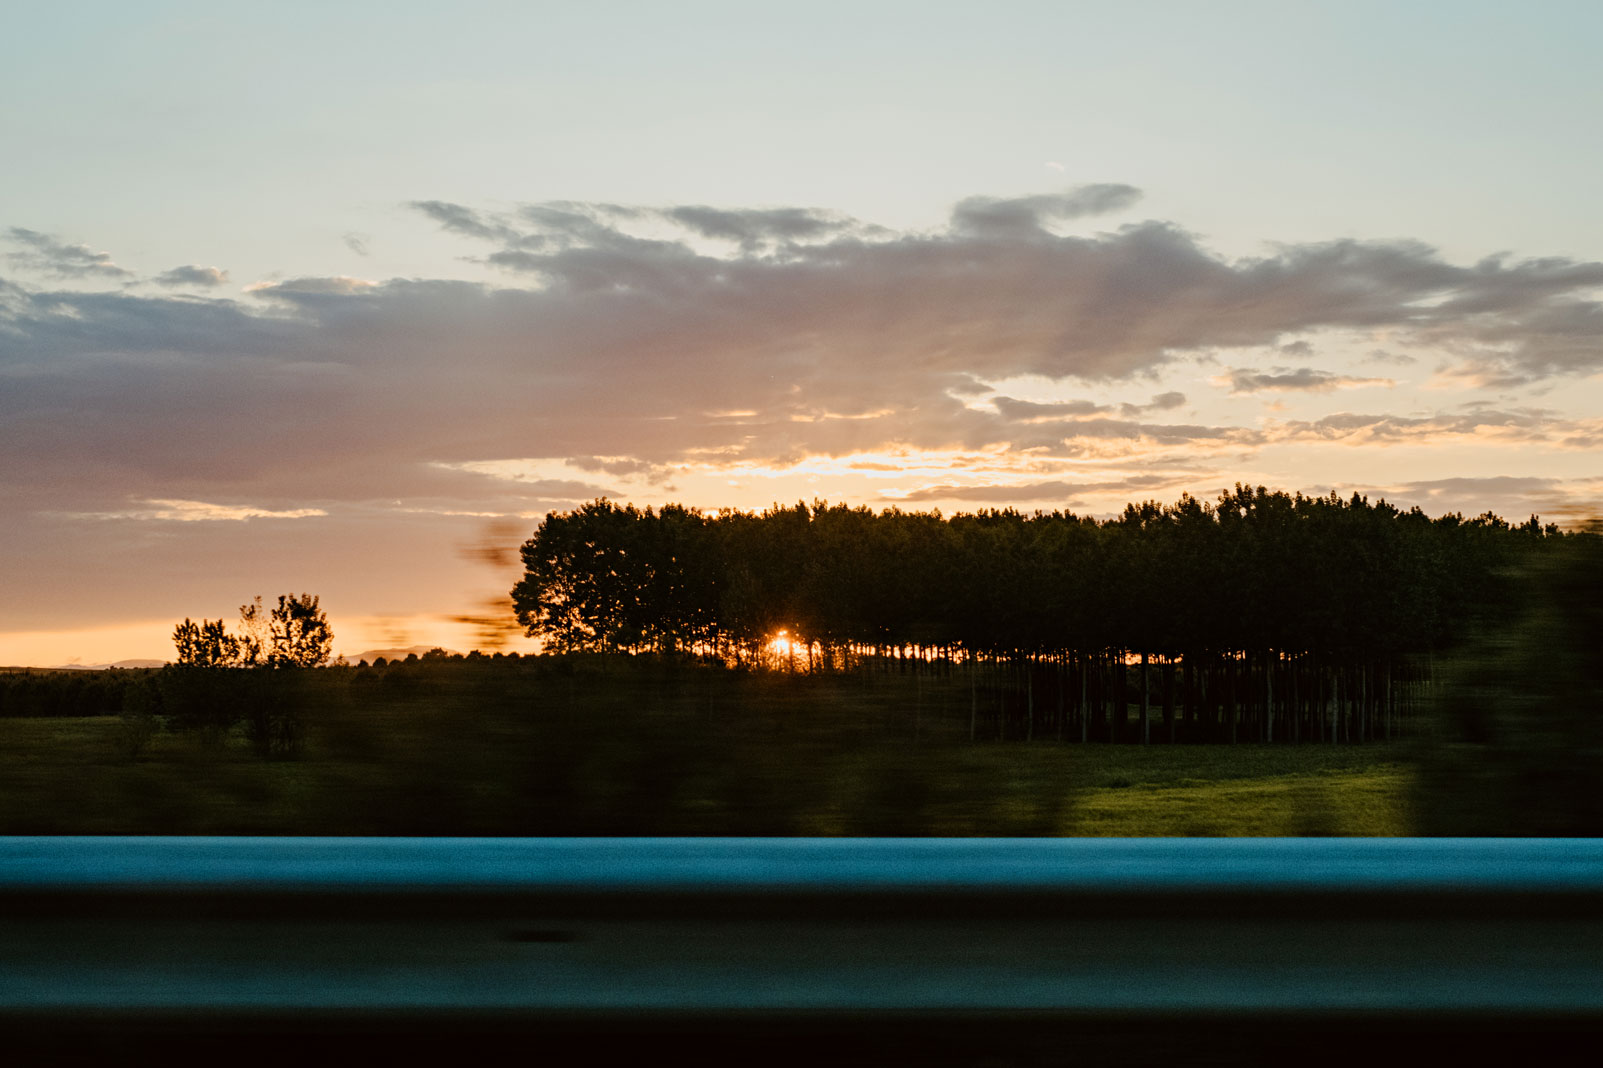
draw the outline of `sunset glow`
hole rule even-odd
[[[1365,5],[1312,4],[1278,13],[1161,2],[1132,11],[1007,4],[983,20],[957,9],[906,10],[829,4],[763,11],[697,3],[612,16],[575,5],[467,5],[467,16],[409,3],[223,11],[193,0],[32,8],[1,47],[0,88],[31,105],[10,118],[0,257],[0,665],[88,663],[167,656],[177,619],[233,615],[248,597],[310,590],[328,607],[338,650],[480,643],[472,619],[517,581],[517,549],[546,515],[593,501],[755,511],[805,501],[950,514],[1009,508],[1108,517],[1135,501],[1214,497],[1238,483],[1317,495],[1360,493],[1428,511],[1580,523],[1603,503],[1603,233],[1591,179],[1603,166],[1595,125],[1603,10],[1585,5],[1392,13]],[[768,644],[775,656],[806,655],[788,630]],[[489,539],[505,551],[490,565],[464,548]]]

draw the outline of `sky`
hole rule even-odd
[[[227,617],[256,594],[318,593],[343,653],[420,643],[464,650],[517,575],[513,551],[546,514],[594,499],[750,509],[815,500],[949,513],[1006,507],[1110,516],[1132,501],[1214,497],[1239,482],[1313,494],[1360,492],[1405,507],[1579,523],[1603,501],[1603,212],[1597,211],[1603,8],[1593,3],[452,3],[7,2],[0,14],[0,583],[0,666],[170,658],[176,620]]]

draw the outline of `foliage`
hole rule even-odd
[[[0,717],[68,717],[116,715],[122,712],[128,691],[148,675],[145,669],[73,670],[25,669],[0,673]]]
[[[1528,562],[1516,576],[1518,595],[1503,618],[1487,625],[1451,662],[1438,688],[1432,734],[1422,743],[1419,801],[1424,834],[1603,835],[1603,618],[1603,529],[1596,524],[1546,557]]]
[[[199,625],[187,618],[174,629],[177,666],[209,668],[228,667],[315,667],[327,664],[331,658],[333,633],[316,596],[303,593],[299,595],[279,595],[276,606],[265,608],[260,595],[241,607],[239,634],[228,634],[223,620],[202,620]]]
[[[270,643],[267,654],[268,665],[274,667],[315,667],[327,664],[331,658],[333,635],[325,614],[320,608],[318,596],[303,593],[298,597],[280,595],[276,606],[271,610],[270,627]]]
[[[259,596],[241,607],[239,634],[229,634],[222,620],[195,623],[187,618],[174,629],[177,661],[160,672],[154,684],[169,727],[176,730],[196,730],[211,747],[220,745],[225,735],[241,723],[259,755],[271,758],[295,757],[302,751],[310,708],[309,687],[298,670],[326,666],[331,658],[333,634],[317,596],[304,594],[279,596],[276,605],[267,608]]]
[[[138,759],[145,751],[161,727],[160,714],[162,707],[159,693],[151,678],[145,676],[136,680],[125,689],[120,716],[120,738],[124,752],[130,760]]]
[[[1176,505],[1131,504],[1120,517],[1100,523],[1063,512],[1024,514],[1009,509],[953,516],[815,504],[709,515],[672,505],[658,512],[597,500],[568,513],[550,513],[521,549],[526,572],[511,592],[519,621],[553,651],[666,651],[689,648],[752,660],[780,628],[833,663],[852,650],[943,649],[1011,656],[1119,650],[1163,654],[1275,650],[1292,655],[1314,651],[1348,662],[1444,649],[1462,637],[1467,623],[1499,606],[1508,593],[1504,570],[1560,535],[1533,519],[1516,528],[1490,513],[1469,521],[1454,513],[1434,519],[1362,497],[1308,497],[1239,486],[1212,506],[1185,495]]]
[[[183,666],[214,667],[237,665],[244,661],[241,639],[227,633],[224,620],[203,620],[198,625],[186,617],[175,629],[173,637],[176,649],[176,663]]]

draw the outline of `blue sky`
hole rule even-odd
[[[0,16],[0,145],[0,444],[5,450],[0,664],[164,655],[174,618],[229,614],[254,593],[322,592],[347,652],[399,636],[464,645],[447,620],[511,584],[458,550],[596,495],[715,508],[820,497],[878,506],[1116,510],[1128,499],[1208,496],[1240,479],[1311,492],[1360,490],[1424,508],[1576,520],[1594,509],[1603,439],[1603,213],[1595,209],[1603,9],[1594,4],[317,4],[11,3]]]

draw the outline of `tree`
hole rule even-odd
[[[303,593],[297,597],[280,594],[276,607],[271,609],[268,629],[269,641],[266,653],[266,664],[271,667],[315,667],[327,664],[331,658],[333,635],[325,613],[320,609],[318,596]],[[250,607],[260,607],[260,598]]]
[[[320,609],[318,597],[304,593],[298,596],[279,595],[276,607],[266,608],[259,596],[241,607],[239,634],[228,634],[223,620],[203,620],[198,624],[187,618],[175,628],[173,637],[177,651],[177,665],[189,667],[316,667],[330,662],[333,635],[325,613]]]
[[[227,633],[223,620],[202,620],[198,625],[186,617],[175,629],[173,636],[177,652],[176,663],[182,666],[214,667],[238,665],[241,659],[241,639]]]

